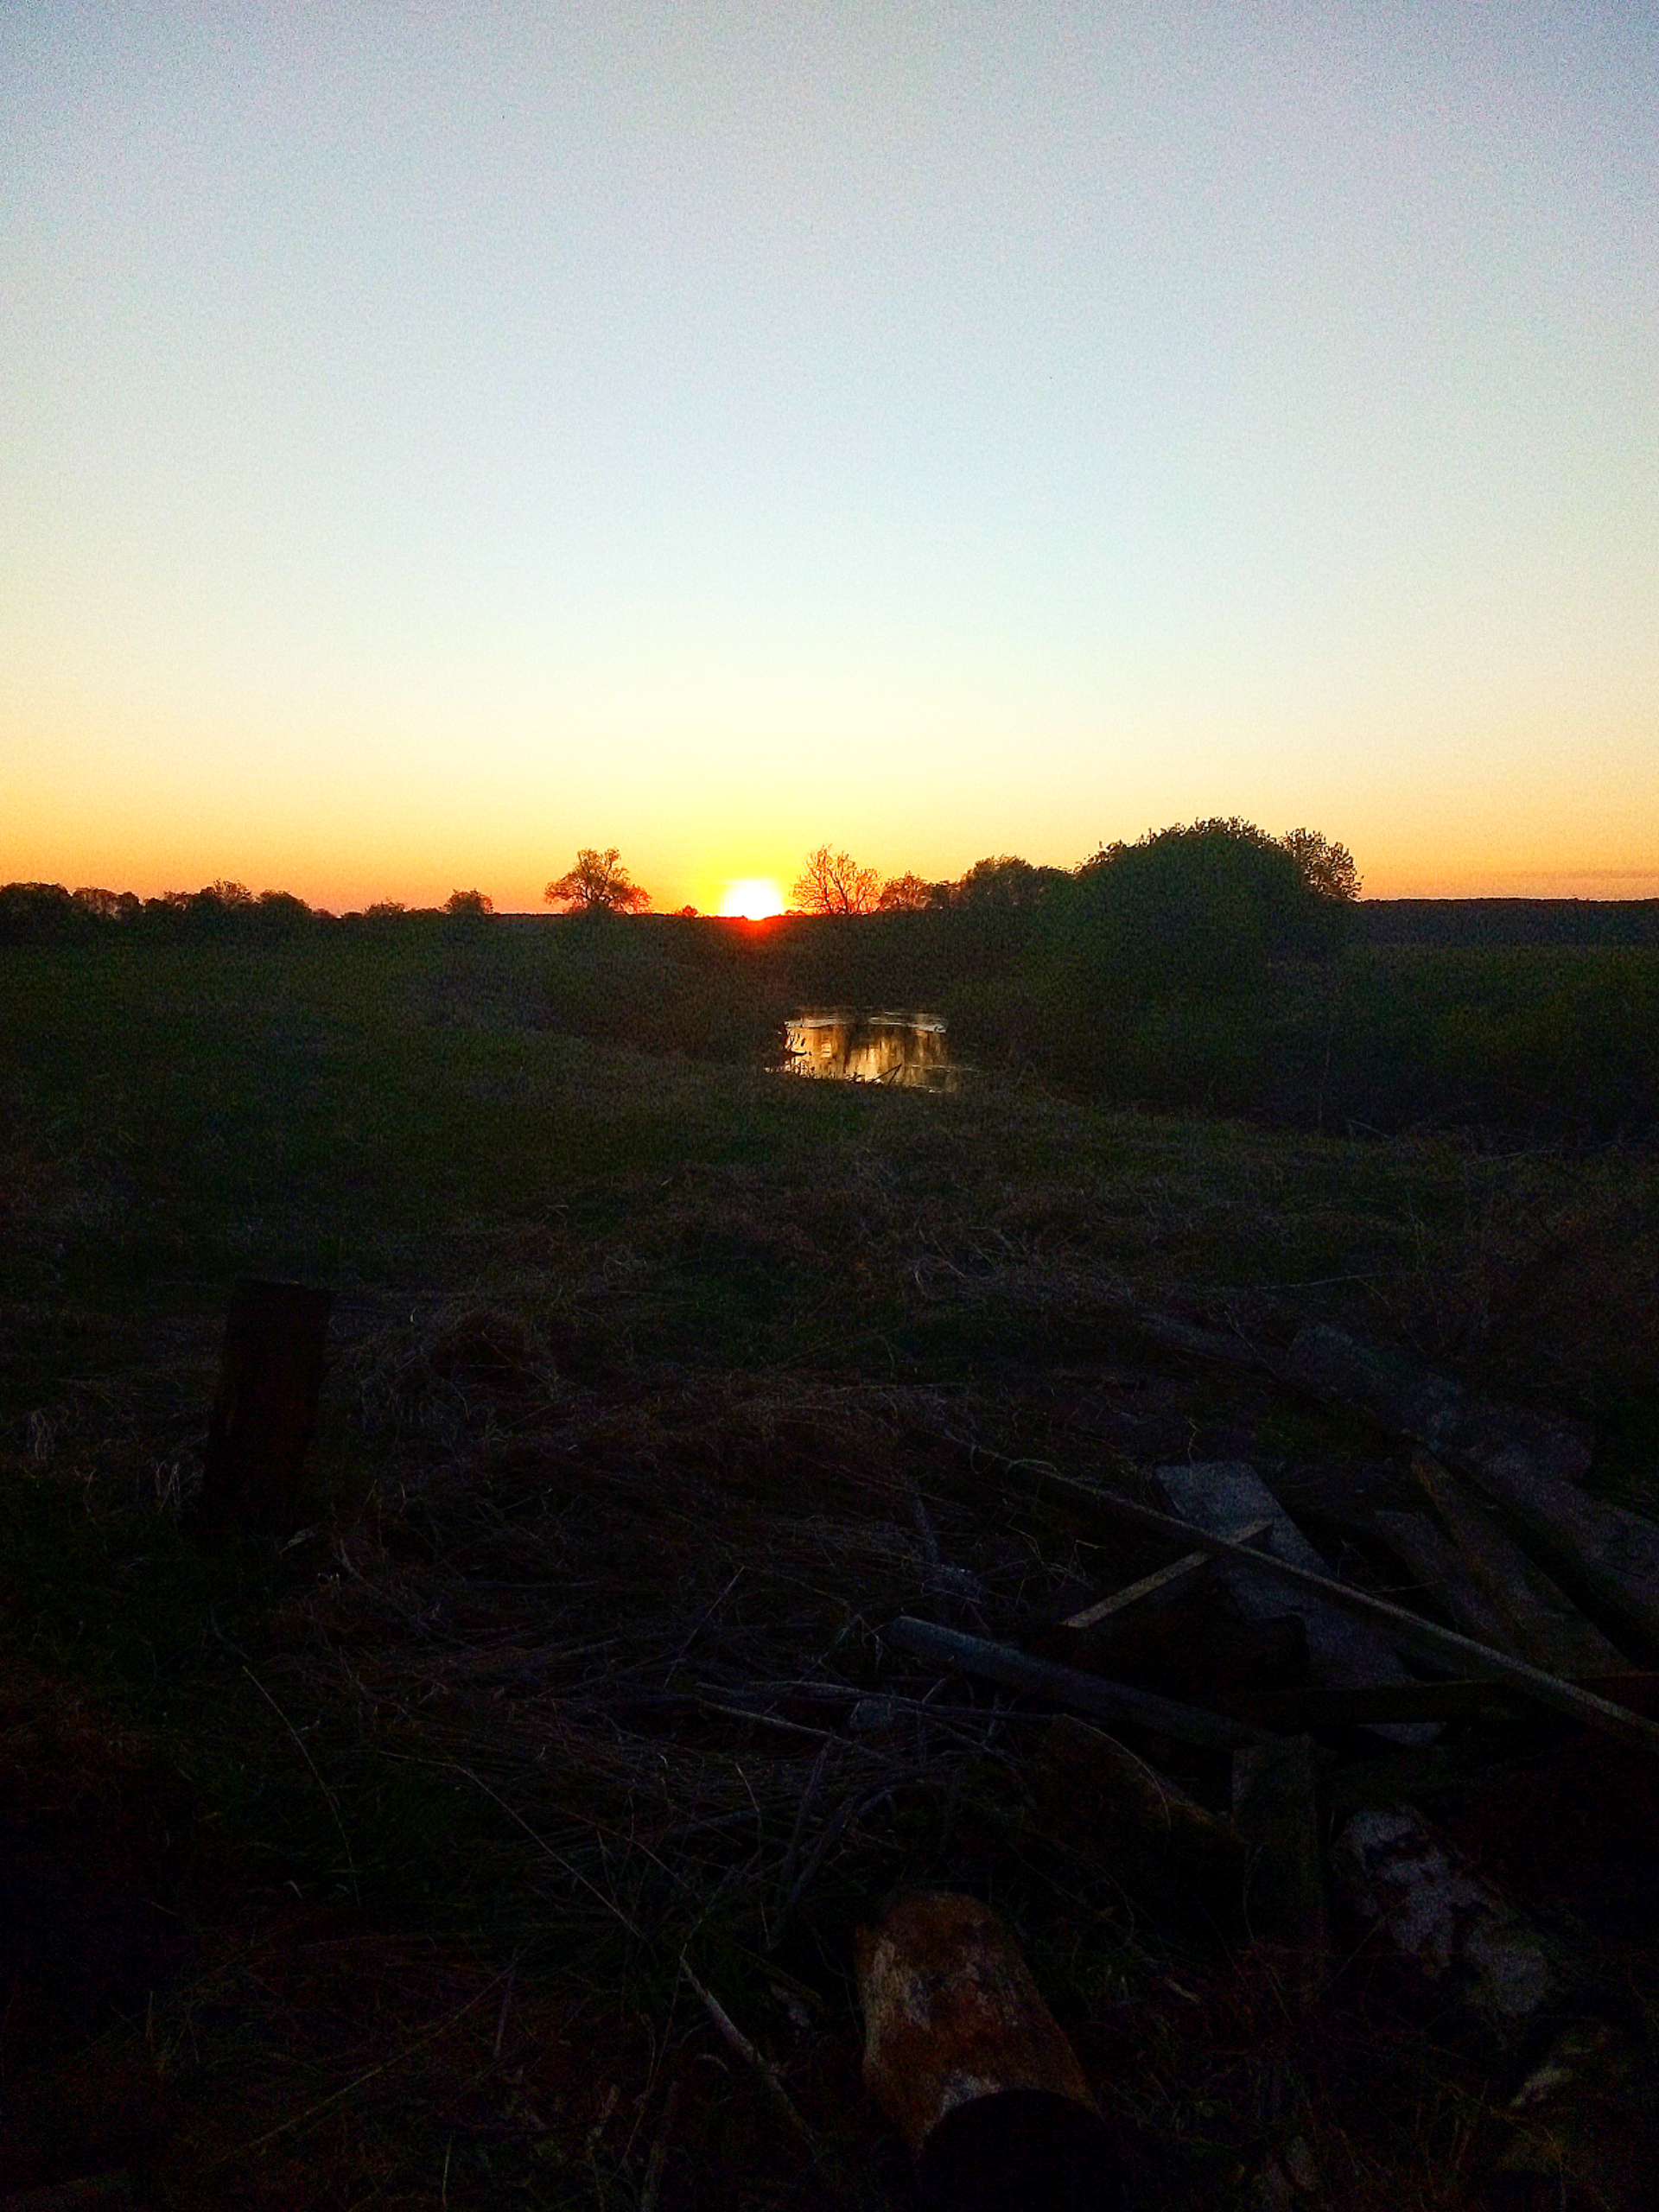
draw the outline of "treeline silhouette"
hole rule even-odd
[[[1040,868],[1007,855],[979,861],[952,885],[921,885],[865,912],[793,913],[756,923],[674,914],[626,916],[601,906],[556,917],[497,917],[482,893],[457,891],[439,908],[408,911],[391,901],[337,918],[289,895],[222,882],[158,899],[33,883],[0,887],[0,944],[244,946],[353,945],[369,988],[397,963],[545,1029],[645,1052],[779,1062],[785,1020],[807,1007],[916,1007],[945,1018],[954,1056],[982,1070],[1027,1076],[1113,1106],[1217,1113],[1334,1132],[1454,1126],[1596,1138],[1650,1135],[1659,1123],[1659,901],[1357,901],[1347,855],[1311,831],[1274,840],[1246,823],[1211,820],[1105,849],[1071,870]]]
[[[220,880],[194,892],[175,891],[145,899],[130,892],[35,882],[0,885],[0,944],[89,943],[120,935],[139,940],[180,942],[273,939],[297,936],[323,927],[377,926],[425,919],[467,923],[493,915],[493,902],[478,890],[454,891],[440,908],[410,910],[397,901],[378,902],[363,910],[337,915],[282,890],[266,890],[256,894],[239,882]]]

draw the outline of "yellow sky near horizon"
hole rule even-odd
[[[118,11],[20,4],[0,20],[0,877],[159,892],[228,877],[336,909],[474,887],[524,911],[583,845],[615,846],[658,907],[715,907],[733,877],[792,877],[826,841],[883,873],[951,878],[992,852],[1069,867],[1103,842],[1209,814],[1319,829],[1353,850],[1370,895],[1659,896],[1659,18],[1586,0],[1285,9],[892,0],[726,0],[296,14],[268,0],[135,0]]]

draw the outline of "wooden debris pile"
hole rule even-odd
[[[1086,1479],[1042,1461],[969,1453],[982,1479],[1035,1496],[1101,1536],[1162,1544],[1162,1562],[996,1637],[906,1612],[887,1628],[894,1686],[924,1699],[960,1677],[1054,1708],[1057,1716],[1024,1770],[1040,1823],[1077,1851],[1110,1858],[1131,1894],[1202,1912],[1236,1956],[1268,1961],[1280,1999],[1293,2015],[1327,2017],[1376,1970],[1484,2060],[1517,2123],[1548,2115],[1558,2201],[1623,2203],[1588,2079],[1654,2079],[1652,1987],[1641,2005],[1611,1989],[1607,1953],[1586,1935],[1628,1906],[1596,1850],[1562,1850],[1541,1879],[1551,1829],[1625,1828],[1625,1891],[1645,1887],[1659,1831],[1659,1525],[1586,1491],[1587,1443],[1571,1426],[1500,1408],[1326,1326],[1308,1330],[1272,1359],[1180,1324],[1148,1317],[1165,1344],[1203,1358],[1252,1359],[1281,1383],[1385,1428],[1402,1446],[1420,1502],[1344,1516],[1339,1573],[1257,1470],[1242,1460],[1172,1465]],[[1503,1806],[1519,1772],[1529,1776],[1533,1826],[1481,1834],[1481,1805]],[[1268,2201],[1303,2196],[1278,2168],[1262,2185]],[[1496,2165],[1531,2171],[1514,2141],[1490,2152]]]

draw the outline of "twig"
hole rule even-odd
[[[564,1872],[575,1879],[618,1919],[637,1941],[644,1942],[643,1933],[613,1898],[609,1898],[576,1867],[554,1850],[511,1804],[473,1770],[457,1763],[446,1762],[454,1770],[464,1776],[493,1801],[530,1838],[546,1856]]]
[[[864,1799],[846,1801],[842,1809],[823,1829],[810,1854],[775,1917],[768,1942],[768,1952],[775,1951],[781,1941],[782,1933],[797,1904],[812,1882],[831,1844],[847,1828],[897,1794],[901,1783],[893,1783]]]
[[[711,1992],[697,1979],[682,1954],[679,1968],[693,1991],[703,2005],[718,2031],[739,2056],[759,2075],[772,2101],[785,2120],[799,2137],[816,2162],[821,2154],[817,2138],[791,2099],[776,2070],[737,2026]]]
[[[337,1798],[324,1779],[306,1744],[270,1692],[245,1662],[244,1673],[281,1720],[305,1760],[327,1805],[342,1844],[354,1904],[361,1904],[358,1877],[348,1836],[340,1812]]]
[[[656,2212],[664,2163],[681,2093],[681,2084],[677,2079],[669,2086],[660,2125],[652,2147],[639,2200],[639,2212]]]
[[[507,1980],[496,2029],[493,2050],[493,2060],[499,2060],[505,2025],[516,1982],[517,1957],[515,1956],[507,1971]]]
[[[254,2155],[284,2134],[308,2125],[361,2087],[398,2065],[426,2046],[472,2011],[491,1993],[503,1977],[499,1974],[467,2001],[393,2056],[369,2069],[300,2113],[284,2120],[259,2137],[222,2155],[205,2171],[216,2171],[239,2158]]]

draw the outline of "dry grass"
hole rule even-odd
[[[1297,2013],[1272,1962],[1045,1821],[1027,1780],[1041,1713],[895,1657],[879,1632],[900,1611],[999,1635],[1161,1557],[1112,1548],[975,1471],[968,1446],[1044,1456],[1079,1473],[1244,1452],[1287,1478],[1373,1477],[1388,1448],[1239,1376],[1185,1365],[1125,1328],[1126,1299],[1273,1333],[1318,1315],[1414,1348],[1484,1386],[1599,1422],[1605,1479],[1637,1493],[1659,1453],[1649,1376],[1659,1365],[1659,1167],[1643,1152],[1497,1151],[1442,1138],[1365,1144],[1088,1110],[1027,1085],[985,1083],[952,1097],[788,1096],[752,1074],[524,1033],[512,1000],[410,987],[395,1006],[402,1121],[377,1135],[381,1037],[328,1076],[329,1028],[282,1013],[308,1086],[273,1132],[252,1077],[235,1142],[158,1129],[126,1147],[133,1099],[30,1110],[10,1182],[1,1322],[15,1386],[0,1441],[10,1513],[6,1836],[51,1836],[87,1891],[151,1898],[175,1945],[149,1983],[91,1986],[92,2016],[54,2046],[66,2112],[105,2107],[100,2160],[134,2168],[144,2201],[172,2208],[620,2203],[673,2208],[905,2202],[906,2175],[859,2092],[851,1931],[899,1884],[956,1885],[991,1898],[1013,1924],[1115,2122],[1136,2205],[1636,2206],[1639,2158],[1657,2143],[1640,2070],[1656,1974],[1653,1928],[1630,1906],[1652,1811],[1633,1777],[1575,1767],[1562,1738],[1460,1736],[1433,1809],[1589,1961],[1590,2010],[1618,2031],[1572,2110],[1506,2111],[1529,2053],[1488,2045],[1357,1945],[1314,2011]],[[229,1275],[329,1219],[340,1288],[314,1529],[286,1554],[197,1555],[181,1536]],[[823,2153],[810,2159],[684,1979],[683,1959],[780,2073]],[[308,1113],[353,1129],[350,1177],[307,1167]],[[1186,1783],[1219,1804],[1225,1775],[1164,1749]],[[1565,1804],[1612,1808],[1530,1858],[1516,1838],[1564,1836]],[[16,2177],[51,2179],[63,2129]],[[178,1077],[180,1099],[209,1091],[216,1065]]]

